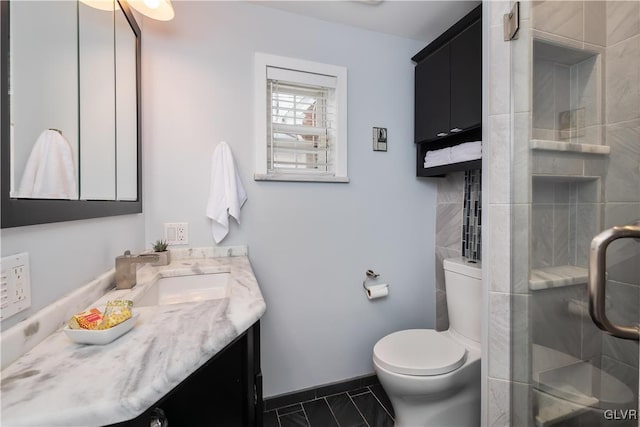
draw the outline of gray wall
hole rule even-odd
[[[267,301],[267,312],[262,321],[262,358],[266,397],[374,372],[370,356],[375,341],[394,330],[413,327],[435,327],[434,263],[435,183],[415,179],[415,149],[413,145],[413,65],[410,60],[426,43],[314,20],[246,2],[173,2],[177,17],[168,23],[146,21],[143,40],[144,122],[146,199],[146,240],[161,238],[164,222],[189,222],[191,246],[213,245],[205,210],[209,181],[211,155],[218,141],[227,140],[234,154],[249,199],[242,210],[241,225],[232,224],[229,236],[221,244],[248,244],[252,265]],[[252,179],[254,159],[253,120],[253,53],[258,51],[348,67],[348,104],[349,184],[256,182]],[[375,269],[390,286],[390,297],[372,302],[366,299],[361,286],[365,270]],[[388,127],[389,151],[385,153],[371,151],[371,127]]]
[[[144,214],[108,218],[66,222],[61,223],[4,229],[0,232],[2,257],[22,252],[28,252],[30,261],[32,304],[30,308],[3,321],[1,326],[3,330],[14,325],[68,293],[84,285],[109,269],[114,268],[115,256],[122,253],[127,249],[137,252],[145,247],[144,229]]]

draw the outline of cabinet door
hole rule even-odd
[[[415,119],[414,142],[421,142],[427,140],[435,139],[439,133],[449,133],[450,95],[450,80],[449,47],[445,46],[415,65]]]
[[[481,21],[477,21],[450,42],[451,86],[451,117],[450,121],[451,129],[457,128],[463,130],[481,124],[482,112],[482,42]]]

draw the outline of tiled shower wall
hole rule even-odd
[[[548,1],[532,3],[532,37],[560,44],[569,48],[586,50],[600,55],[581,63],[577,70],[578,78],[570,81],[572,91],[585,96],[576,98],[571,95],[572,108],[581,107],[586,111],[586,138],[575,142],[608,145],[612,151],[608,157],[586,156],[581,170],[571,171],[578,158],[560,152],[542,163],[552,160],[562,175],[584,175],[598,178],[565,183],[556,180],[554,209],[562,211],[565,206],[569,209],[569,226],[561,226],[554,220],[553,241],[543,238],[547,234],[538,227],[544,220],[545,199],[549,202],[550,190],[533,181],[531,250],[532,268],[549,261],[542,253],[540,245],[553,248],[555,258],[564,257],[565,249],[558,245],[568,242],[569,265],[586,266],[590,239],[601,229],[632,222],[640,216],[640,59],[640,1],[594,1],[558,2]],[[588,361],[628,385],[635,394],[638,387],[638,343],[614,338],[597,330],[588,316],[578,319],[561,306],[553,301],[575,299],[587,304],[586,285],[576,287],[535,292],[529,296],[529,335],[532,341]],[[607,289],[609,317],[622,324],[639,323],[638,303],[640,299],[640,246],[634,241],[620,241],[611,245],[607,255]],[[536,116],[536,98],[548,94],[535,92],[538,88],[534,83],[533,104],[534,133]],[[537,166],[534,158],[532,173],[540,173],[550,166]],[[561,21],[561,16],[574,18]],[[558,204],[558,199],[570,201]],[[553,259],[562,265],[562,259]],[[578,91],[573,89],[577,81]]]
[[[535,251],[535,244],[529,245],[534,233],[528,226],[535,227],[533,198],[555,196],[556,189],[532,195],[530,153],[532,88],[532,36],[579,49],[585,48],[600,53],[602,96],[594,105],[601,104],[601,141],[612,148],[605,173],[601,174],[599,184],[601,208],[595,216],[599,228],[632,222],[640,213],[640,66],[640,2],[545,1],[521,3],[520,39],[509,43],[502,40],[502,16],[510,10],[511,2],[487,2],[486,21],[488,25],[486,94],[488,115],[485,140],[488,145],[483,163],[486,174],[484,185],[488,215],[484,222],[486,251],[483,267],[488,288],[487,341],[484,351],[486,377],[483,386],[483,426],[533,425],[530,381],[530,340],[540,340],[549,347],[570,345],[547,335],[535,337],[535,319],[549,318],[548,311],[537,313],[546,303],[534,303],[528,289],[530,249]],[[626,323],[638,320],[640,262],[637,241],[611,245],[608,292],[612,296],[610,317]],[[638,346],[637,342],[617,340],[606,336],[589,352],[600,356],[600,366],[617,377],[624,378],[637,390]],[[547,291],[539,297],[550,302],[576,298],[585,300],[581,289],[579,295],[564,295],[573,288],[560,288]],[[548,330],[584,329],[586,323],[572,322],[563,317],[549,322]],[[572,199],[567,203],[546,203],[554,209],[571,209]],[[558,156],[551,154],[545,155],[551,168],[560,156],[569,159],[571,155]],[[573,254],[566,248],[567,257],[581,263],[577,251]],[[571,186],[557,189],[560,194],[571,196]],[[582,165],[592,167],[594,162],[588,159]],[[540,324],[537,331],[545,329]]]
[[[588,264],[588,250],[591,239],[599,229],[600,209],[598,192],[600,188],[599,181],[595,179],[576,182],[556,181],[541,177],[532,181],[532,197],[531,228],[532,232],[531,261],[533,269],[555,266],[578,266],[586,268]]]
[[[527,172],[526,164],[513,163],[512,129],[516,108],[511,101],[511,89],[513,76],[521,76],[523,87],[528,87],[529,82],[526,68],[518,70],[511,70],[511,43],[503,41],[503,16],[511,11],[511,1],[490,1],[484,3],[485,43],[485,101],[486,121],[483,127],[483,198],[485,217],[483,222],[484,240],[483,283],[488,292],[485,296],[485,314],[483,318],[486,322],[483,326],[486,335],[483,341],[483,411],[482,426],[492,427],[521,426],[511,421],[511,372],[510,368],[511,328],[511,261],[511,202],[512,170]],[[528,6],[521,7],[520,38],[528,24]]]
[[[611,147],[608,170],[603,184],[605,205],[603,227],[608,227],[634,222],[640,220],[640,110],[640,1],[606,2],[606,91],[605,130],[606,144]],[[612,320],[624,324],[640,324],[640,244],[631,238],[612,243],[607,252],[608,266],[607,294],[611,298],[609,315]],[[601,367],[632,387],[637,393],[638,381],[638,342],[623,340],[603,334]]]
[[[598,64],[595,55],[585,54],[572,54],[578,57],[566,62],[566,58],[572,56],[571,51],[558,52],[559,49],[549,48],[550,44],[536,43],[534,47],[533,97],[532,102],[533,113],[532,136],[535,139],[566,141],[577,143],[602,144],[602,108],[595,108],[596,101],[599,97],[597,77],[599,73]]]

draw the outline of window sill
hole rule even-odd
[[[274,181],[297,182],[314,182],[337,183],[349,183],[349,177],[323,176],[303,175],[291,174],[288,173],[284,174],[254,174],[254,181]]]

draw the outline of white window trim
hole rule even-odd
[[[254,106],[255,124],[254,130],[255,150],[255,167],[254,180],[275,181],[322,182],[349,182],[347,171],[347,71],[346,67],[332,65],[256,52],[254,59],[254,84],[255,102]],[[336,130],[337,140],[335,152],[335,176],[316,176],[307,174],[285,173],[267,173],[267,66],[336,77],[337,81],[335,96],[336,96],[336,115],[337,119]]]

